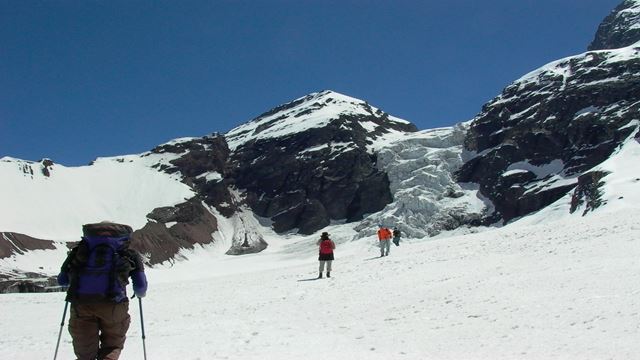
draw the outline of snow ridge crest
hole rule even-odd
[[[370,105],[365,101],[361,100],[330,90],[324,90],[312,93],[274,108],[252,120],[229,131],[225,136],[229,145],[230,149],[234,150],[251,140],[274,138],[280,138],[288,135],[305,131],[312,128],[318,128],[326,126],[332,121],[346,115],[369,117],[384,118],[397,123],[408,124],[410,122],[390,116],[381,110]]]

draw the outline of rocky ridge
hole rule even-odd
[[[596,177],[587,174],[591,168],[607,159],[622,142],[637,130],[637,126],[627,126],[640,116],[640,33],[622,31],[620,26],[601,26],[599,37],[608,37],[602,32],[605,27],[617,34],[636,34],[634,38],[625,39],[633,45],[617,49],[593,51],[552,62],[526,75],[505,88],[499,96],[483,106],[482,112],[473,119],[465,140],[465,163],[458,173],[458,181],[479,183],[481,193],[493,202],[496,210],[486,221],[490,223],[501,220],[509,221],[545,207],[562,197],[581,183],[591,183],[585,179]],[[635,1],[626,1],[608,19],[622,18],[621,13],[629,13],[628,5],[636,5]],[[640,26],[635,17],[632,23],[626,23],[627,28]]]
[[[603,21],[600,25],[597,31],[594,39],[587,49],[591,51],[596,50],[616,49],[632,45],[640,39],[640,0],[625,0],[612,11]]]

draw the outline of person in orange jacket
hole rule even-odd
[[[377,233],[378,235],[380,249],[381,253],[381,257],[390,255],[389,254],[390,248],[390,243],[392,236],[392,234],[390,230],[382,225],[379,225],[379,229]]]

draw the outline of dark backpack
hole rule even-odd
[[[135,253],[128,249],[129,239],[129,234],[125,232],[92,231],[83,228],[85,235],[80,242],[71,252],[65,264],[66,270],[70,275],[70,287],[67,294],[67,301],[83,303],[108,302],[120,303],[127,300],[126,289],[130,272],[136,268]]]

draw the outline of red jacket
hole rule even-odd
[[[379,229],[377,233],[380,241],[385,240],[389,240],[392,238],[392,234],[390,230],[387,228],[383,227]]]

